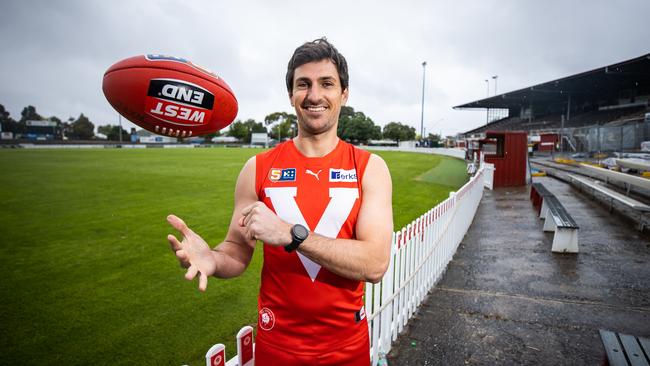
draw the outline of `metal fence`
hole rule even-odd
[[[456,192],[451,192],[448,198],[394,234],[392,239],[390,264],[381,282],[376,284],[366,283],[365,298],[365,308],[368,315],[371,360],[373,365],[377,362],[379,353],[388,353],[392,345],[427,294],[441,277],[472,222],[483,194],[484,187],[492,188],[494,166],[490,164],[483,164],[474,177]],[[252,328],[244,326],[238,335],[237,341],[238,355],[225,362],[225,351],[222,343],[212,347],[206,356],[206,366],[248,366],[253,364],[255,360],[250,359],[253,349],[252,338],[248,339],[250,343],[245,344],[248,336],[252,337]],[[214,363],[218,359],[221,363]]]
[[[618,126],[592,126],[577,128],[566,128],[560,133],[565,137],[563,151],[588,152],[638,151],[642,141],[650,141],[650,123],[639,122],[637,123],[629,123]]]

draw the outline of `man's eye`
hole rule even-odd
[[[296,86],[296,88],[300,89],[304,89],[307,88],[307,84],[305,83],[297,83]]]
[[[324,82],[323,85],[325,87],[329,87],[327,88],[334,86],[334,83],[332,82]]]

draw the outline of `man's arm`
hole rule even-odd
[[[363,177],[362,202],[356,224],[356,239],[332,239],[310,232],[309,237],[299,246],[298,251],[320,265],[343,277],[376,283],[381,280],[389,264],[393,224],[392,215],[392,183],[388,168],[381,158],[372,154]],[[290,225],[280,219],[262,203],[259,202],[245,208],[238,224],[245,228],[247,238],[256,238],[272,245],[283,246],[291,242]]]
[[[183,238],[180,242],[174,235],[168,235],[168,239],[172,248],[183,267],[189,268],[185,276],[188,280],[192,280],[199,272],[199,289],[205,292],[208,277],[213,276],[221,278],[229,278],[241,275],[249,264],[255,247],[255,240],[247,238],[242,227],[237,224],[242,210],[258,200],[255,190],[255,156],[245,164],[240,173],[236,183],[234,208],[228,232],[224,241],[213,249],[197,234],[192,231],[181,219],[173,215],[168,216],[167,221],[182,234]]]

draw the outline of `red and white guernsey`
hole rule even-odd
[[[258,308],[259,312],[257,341],[293,352],[305,354],[321,354],[355,342],[365,341],[368,336],[368,328],[363,307],[364,282],[347,279],[332,273],[296,251],[288,253],[281,247],[264,245],[264,259]],[[256,188],[259,199],[275,212],[283,220],[292,224],[302,224],[311,231],[330,238],[356,238],[355,228],[362,197],[362,177],[371,154],[340,140],[335,149],[324,157],[314,158],[306,157],[299,152],[292,141],[285,142],[275,148],[256,157]]]

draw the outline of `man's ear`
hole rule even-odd
[[[341,105],[346,105],[348,99],[349,93],[349,88],[347,88],[343,90],[342,97]]]
[[[291,92],[288,93],[289,97],[291,106],[294,107],[294,104],[292,100],[293,93]]]

